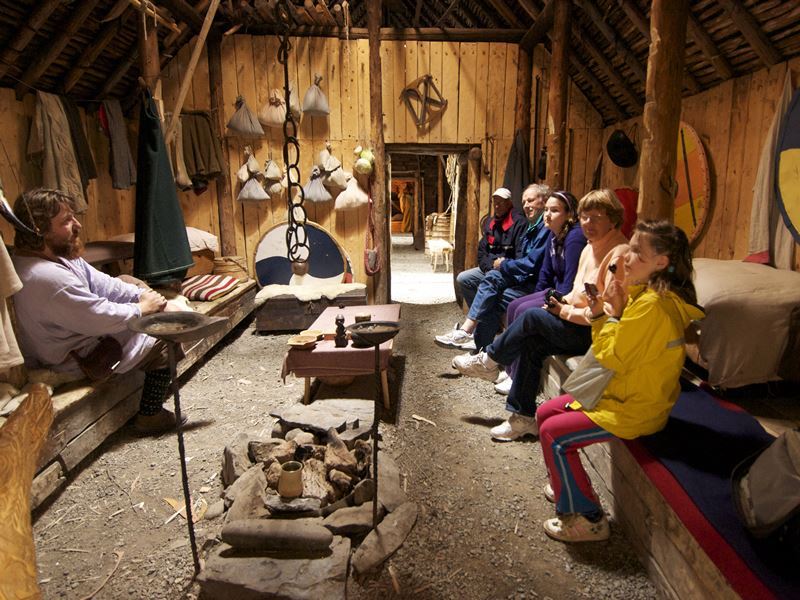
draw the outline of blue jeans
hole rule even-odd
[[[459,286],[463,298],[466,303],[468,308],[472,306],[476,293],[480,284],[483,280],[485,275],[479,266],[461,272],[456,276],[456,281]]]
[[[536,398],[540,385],[540,373],[545,357],[555,354],[581,355],[585,353],[591,344],[591,327],[572,323],[561,319],[542,308],[533,308],[518,316],[498,338],[486,348],[487,354],[500,365],[510,365],[518,358],[516,371],[511,389],[507,398],[506,409],[510,412],[532,417],[536,415]]]
[[[531,291],[533,284],[516,285],[516,280],[507,277],[497,270],[492,270],[486,274],[483,281],[479,287],[467,316],[478,323],[473,334],[476,347],[479,351],[486,348],[492,341],[500,326],[501,320],[509,303],[515,299],[526,295]]]

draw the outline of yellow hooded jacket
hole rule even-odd
[[[615,374],[594,409],[584,410],[578,402],[571,403],[571,408],[583,410],[594,423],[621,439],[631,439],[656,432],[663,428],[680,391],[679,379],[685,356],[683,341],[684,331],[692,320],[703,319],[704,313],[698,307],[688,304],[672,292],[661,294],[644,286],[632,286],[629,290],[629,301],[620,320],[603,318],[592,323],[592,349],[597,360],[605,367],[613,370]]]

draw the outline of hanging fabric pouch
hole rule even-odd
[[[603,366],[596,358],[591,347],[581,360],[576,368],[563,383],[562,389],[580,403],[583,408],[590,410],[594,408],[614,375],[614,371]]]
[[[322,79],[321,75],[315,73],[314,82],[305,93],[302,110],[308,115],[315,117],[323,117],[330,114],[330,110],[328,101],[325,95],[319,86]]]
[[[302,114],[302,109],[297,94],[294,90],[290,84],[289,88],[290,92],[290,109],[294,120],[299,122],[301,118]]]
[[[237,200],[242,201],[256,201],[269,200],[270,196],[264,189],[260,182],[254,177],[248,180],[242,187],[237,197]]]
[[[283,176],[280,167],[274,160],[270,159],[265,163],[263,174],[265,179],[270,182],[280,182]]]
[[[381,270],[381,254],[380,247],[375,244],[375,236],[374,207],[372,197],[369,195],[368,204],[369,202],[368,220],[365,240],[364,261],[365,271],[367,275],[374,275]]]
[[[245,183],[250,179],[250,175],[247,163],[243,163],[237,171],[237,178],[241,184]]]
[[[282,94],[281,90],[276,88],[271,91],[268,100],[259,112],[258,117],[259,121],[264,125],[268,127],[278,128],[283,126],[286,115],[285,101]]]
[[[358,184],[356,178],[351,178],[348,182],[345,189],[337,196],[334,207],[337,210],[344,211],[357,209],[365,205],[369,202],[369,198],[367,194]]]
[[[303,187],[305,200],[308,200],[312,202],[326,202],[332,200],[332,195],[324,186],[322,180],[322,172],[318,166],[313,166],[311,172],[309,182]]]
[[[325,175],[322,179],[324,186],[330,190],[334,194],[345,190],[350,180],[353,179],[352,174],[345,171],[340,167]]]
[[[264,135],[264,130],[256,117],[247,105],[243,97],[239,96],[236,102],[236,110],[226,126],[229,134],[245,138],[257,138]]]

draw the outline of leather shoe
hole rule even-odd
[[[139,434],[152,434],[163,433],[175,429],[176,423],[175,413],[163,408],[159,412],[153,415],[147,415],[137,414],[134,420],[134,427]],[[182,414],[181,424],[185,425],[189,422],[185,414]]]

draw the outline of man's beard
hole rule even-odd
[[[81,256],[84,250],[84,246],[80,236],[77,235],[73,238],[66,242],[54,245],[52,241],[48,243],[51,250],[55,255],[69,260],[77,258]]]

